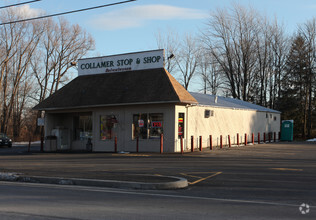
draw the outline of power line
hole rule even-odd
[[[35,0],[31,1],[23,2],[19,3],[5,6],[1,6],[0,9],[8,8],[11,7],[18,6],[22,5],[36,2],[41,1],[42,0]]]
[[[37,17],[24,19],[20,20],[12,21],[8,22],[0,23],[0,27],[2,25],[12,24],[15,23],[24,22],[41,19],[52,17],[53,17],[70,14],[80,12],[97,9],[105,7],[113,6],[123,4],[133,2],[138,0],[128,0],[126,1],[116,2],[114,3],[97,6],[93,7],[80,9],[76,10],[59,13],[48,15],[41,16]]]

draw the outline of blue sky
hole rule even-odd
[[[173,31],[181,35],[185,33],[197,33],[204,28],[204,24],[209,14],[216,10],[216,8],[231,7],[232,2],[238,3],[244,6],[251,6],[257,10],[271,18],[276,16],[279,22],[283,23],[289,33],[293,33],[299,23],[300,24],[316,16],[316,0],[241,0],[237,1],[225,0],[136,0],[138,1],[125,4],[74,14],[63,16],[72,23],[77,23],[81,26],[95,38],[96,42],[96,50],[88,56],[92,56],[107,55],[155,49],[157,48],[155,36],[159,30],[162,32]],[[32,12],[43,11],[49,14],[112,3],[116,0],[43,0],[23,7]],[[18,0],[14,1],[2,0],[0,6],[19,2]]]

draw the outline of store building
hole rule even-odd
[[[45,111],[45,136],[57,135],[57,150],[89,150],[92,146],[92,151],[113,152],[115,139],[117,139],[117,151],[136,152],[136,139],[139,138],[139,152],[160,152],[160,134],[163,134],[163,152],[180,152],[180,138],[184,138],[184,148],[188,148],[191,136],[197,137],[203,136],[203,147],[209,146],[208,136],[213,135],[213,144],[217,145],[220,135],[229,135],[233,138],[237,133],[244,134],[263,132],[280,132],[280,112],[242,101],[233,99],[188,92],[164,69],[163,50],[156,50],[136,53],[84,59],[78,61],[78,77],[73,80],[55,93],[37,105],[33,109]]]

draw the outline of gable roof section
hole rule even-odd
[[[197,100],[177,81],[166,69],[165,71],[174,90],[177,95],[178,95],[179,99],[181,102],[182,103],[198,104]]]
[[[207,94],[195,93],[191,92],[190,94],[197,100],[200,105],[206,105],[210,106],[228,108],[239,109],[252,110],[264,112],[275,113],[281,113],[281,112],[271,109],[261,106],[244,101],[237,99],[230,98],[226,97],[217,96],[217,102],[215,102],[215,100],[216,96]]]
[[[103,74],[89,75],[79,76],[70,82],[55,93],[34,107],[34,110],[48,110],[67,109],[91,107],[96,107],[120,105],[156,103],[197,103],[194,97],[188,92],[163,68],[155,69]]]

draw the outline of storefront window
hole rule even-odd
[[[90,115],[83,115],[81,116],[76,116],[75,115],[74,120],[75,140],[86,140],[90,138],[92,138],[92,116]]]
[[[163,114],[161,113],[155,113],[153,114],[149,114],[150,127],[149,138],[159,138],[161,133],[163,133]]]
[[[113,115],[106,115],[104,116],[100,116],[100,139],[103,140],[111,140],[114,136],[114,130],[116,127],[118,122],[115,116]]]
[[[134,114],[133,117],[133,139],[137,138],[138,136],[140,139],[155,138],[160,138],[160,134],[164,133],[163,132],[163,114],[161,113],[152,113],[148,114],[146,113],[142,113],[140,114]]]
[[[143,113],[141,114],[134,114],[133,117],[133,139],[134,139],[138,137],[141,139],[147,139],[147,133],[148,124],[147,113]]]

